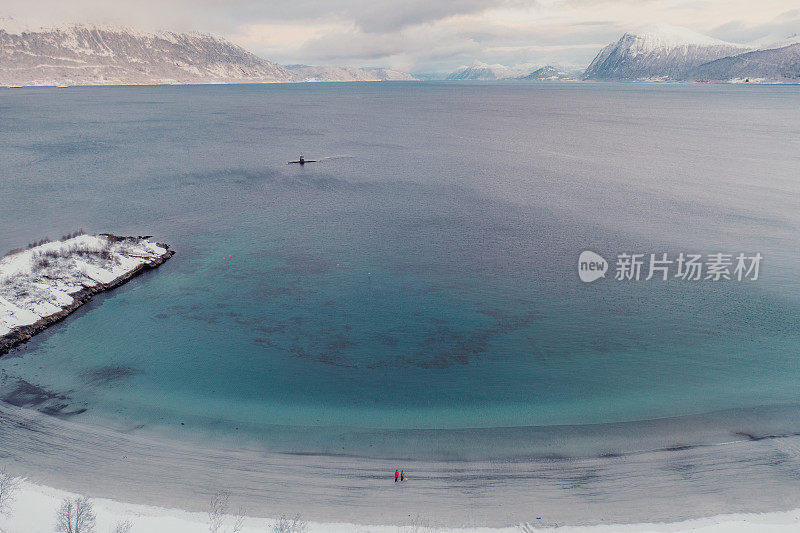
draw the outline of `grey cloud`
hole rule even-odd
[[[790,36],[800,34],[800,10],[792,10],[783,13],[768,23],[754,25],[750,25],[741,20],[735,20],[716,27],[709,34],[716,38],[739,43],[748,43],[757,41],[761,44],[780,41]]]
[[[478,13],[490,8],[510,3],[502,0],[457,0],[445,2],[440,2],[428,0],[408,0],[404,2],[390,3],[373,2],[368,1],[349,14],[357,24],[366,32],[384,32],[396,30],[412,25],[440,20],[451,16]]]
[[[511,65],[526,63],[541,64],[552,62],[571,65],[585,65],[592,59],[600,47],[595,44],[610,42],[618,38],[618,28],[591,27],[579,32],[551,32],[526,29],[511,29],[507,27],[485,23],[475,26],[474,30],[449,27],[416,27],[397,32],[381,34],[358,31],[334,31],[307,42],[284,57],[273,57],[281,61],[291,62],[300,61],[335,65],[362,64],[389,66],[424,71],[451,70],[462,64],[469,64],[476,60]],[[565,47],[584,44],[592,45],[585,49]],[[404,65],[397,65],[395,61],[402,61]]]
[[[274,23],[332,19],[352,21],[366,33],[382,33],[394,31],[412,25],[435,21],[451,16],[478,13],[490,8],[502,6],[508,7],[534,5],[536,0],[400,0],[392,1],[360,0],[288,0],[278,1],[240,0],[140,0],[136,2],[109,2],[105,0],[38,0],[34,1],[4,0],[0,12],[28,19],[36,19],[46,24],[61,21],[76,21],[103,22],[114,19],[118,22],[134,21],[139,25],[167,24],[171,27],[188,23],[222,31],[244,24],[270,21]]]
[[[240,21],[279,20],[295,22],[303,20],[321,21],[327,19],[345,20],[351,21],[366,33],[385,33],[399,30],[408,26],[437,21],[452,16],[479,13],[493,7],[531,5],[536,3],[532,0],[450,0],[446,1],[426,0],[411,0],[384,2],[372,0],[339,0],[324,2],[317,0],[298,0],[291,2],[258,2],[251,0],[237,0],[232,17]]]
[[[587,21],[579,22],[574,25],[578,26],[605,26],[614,25],[614,21],[603,20],[605,21]]]

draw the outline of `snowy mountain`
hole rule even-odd
[[[310,67],[287,68],[261,58],[226,40],[209,34],[164,32],[144,33],[125,28],[75,25],[32,31],[8,23],[0,19],[0,86],[63,85],[178,84],[290,82],[301,81],[361,81],[410,80],[415,78],[406,73],[385,69]]]
[[[446,80],[475,80],[488,81],[520,77],[521,72],[503,65],[491,65],[479,62],[477,62],[470,66],[463,66],[448,75]]]
[[[687,79],[700,81],[765,82],[800,83],[800,43],[794,43],[787,46],[754,51],[720,59],[700,65],[690,70],[687,74]]]
[[[285,67],[290,73],[295,81],[320,81],[324,82],[343,81],[413,81],[417,79],[410,74],[403,72],[388,69],[378,68],[370,68],[364,69],[352,67],[319,67],[303,65],[290,65]]]
[[[555,81],[574,80],[576,77],[552,65],[547,65],[518,78],[520,80],[543,81]]]
[[[54,85],[188,83],[272,82],[292,80],[291,74],[283,67],[258,57],[226,40],[206,34],[165,32],[152,34],[140,33],[129,29],[73,25],[31,32],[10,33],[0,29],[0,85]]]
[[[584,73],[583,79],[594,80],[658,80],[683,79],[691,69],[715,60],[749,51],[748,47],[715,39],[684,28],[665,25],[658,25],[641,32],[624,34],[616,43],[609,44],[597,55]]]

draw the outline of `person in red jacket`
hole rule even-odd
[[[395,482],[397,482],[399,477],[399,471],[396,470],[394,474]]]

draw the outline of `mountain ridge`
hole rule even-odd
[[[763,83],[800,83],[800,46],[796,35],[778,42],[758,47],[722,41],[684,28],[661,25],[653,30],[626,33],[617,41],[609,44],[599,52],[582,76],[583,80],[666,81],[756,82]]]
[[[687,73],[686,79],[693,81],[742,82],[762,83],[767,82],[800,83],[800,42],[783,47],[752,51],[734,56],[719,59],[696,67]]]
[[[420,76],[386,68],[369,68],[297,65],[284,66],[260,57],[221,37],[196,31],[182,33],[171,31],[145,32],[123,26],[74,24],[31,29],[11,19],[0,18],[0,86],[31,86],[250,83],[390,81],[418,80]],[[800,83],[799,37],[795,35],[777,42],[763,44],[766,39],[747,45],[723,41],[686,28],[662,24],[624,33],[618,40],[603,47],[580,76],[549,64],[532,70],[476,61],[446,75],[420,77],[434,79],[489,81],[493,80],[566,81],[578,79],[597,81],[691,81],[718,82]]]
[[[657,31],[626,32],[616,41],[603,48],[597,55],[584,72],[583,79],[590,80],[612,79],[617,80],[662,80],[683,78],[689,70],[702,64],[750,50],[742,45],[717,40],[689,30],[678,32],[675,28],[662,25]]]
[[[120,26],[101,26],[74,24],[29,30],[8,30],[9,23],[0,24],[0,85],[11,86],[108,85],[258,83],[321,81],[373,81],[414,79],[411,75],[388,69],[360,69],[353,67],[306,67],[317,71],[293,70],[258,56],[224,38],[202,32],[144,32]]]

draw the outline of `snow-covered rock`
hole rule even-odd
[[[626,33],[616,42],[608,45],[598,54],[586,70],[583,77],[590,80],[668,80],[683,79],[691,69],[708,62],[749,51],[748,46],[723,41],[698,33],[686,28],[666,25],[656,25],[635,33]]]
[[[104,235],[80,235],[58,241],[45,243],[23,250],[12,251],[0,260],[0,355],[71,313],[95,294],[122,284],[142,270],[160,265],[174,253],[165,245],[155,243],[145,238]]]

